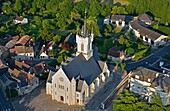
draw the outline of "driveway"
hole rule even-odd
[[[66,104],[60,103],[54,100],[51,99],[53,98],[49,95],[46,95],[45,90],[45,83],[42,84],[33,91],[30,93],[23,96],[19,97],[15,99],[14,98],[13,105],[16,111],[80,111],[78,110],[82,107],[78,106],[69,106]]]

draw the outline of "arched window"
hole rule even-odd
[[[81,50],[83,53],[84,49],[84,44],[82,42],[81,46]]]

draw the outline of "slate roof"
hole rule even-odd
[[[136,20],[131,22],[130,23],[131,27],[134,29],[139,32],[139,34],[143,36],[147,36],[149,38],[153,41],[154,41],[160,37],[162,35],[159,33],[154,31],[143,26],[142,27],[142,23],[138,20]]]
[[[83,55],[81,54],[80,54],[77,56],[70,62],[65,66],[61,67],[63,68],[63,70],[67,76],[70,80],[74,77],[75,78],[79,76],[81,76],[81,78],[85,80],[88,85],[90,85],[95,79],[102,71],[97,61],[92,57],[87,61]]]
[[[52,83],[52,76],[56,73],[50,70],[49,75],[47,81],[47,82]]]
[[[83,80],[79,80],[77,83],[76,91],[81,92],[82,91],[82,87],[84,82]]]

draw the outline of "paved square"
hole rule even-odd
[[[45,83],[44,83],[38,87],[32,92],[23,96],[16,98],[13,100],[13,105],[16,111],[80,111],[80,109],[84,106],[70,106],[66,104],[61,103],[54,100],[53,101],[50,95],[46,95],[45,92]]]

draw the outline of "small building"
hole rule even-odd
[[[20,24],[18,23],[23,24],[27,24],[28,23],[28,19],[26,18],[20,17],[22,16],[17,16],[13,21],[14,24]]]
[[[137,17],[138,19],[139,20],[148,25],[150,25],[154,22],[152,21],[153,19],[153,18],[147,14],[145,13],[143,14],[142,14]]]
[[[39,53],[39,58],[42,59],[48,59],[49,57],[47,53],[48,53],[46,49],[45,45],[43,45]]]
[[[134,71],[132,72],[132,76],[131,76],[129,88],[130,92],[132,92],[140,95],[142,99],[147,100],[145,101],[151,102],[153,99],[153,94],[154,92],[157,96],[159,94],[161,98],[164,105],[169,105],[170,103],[170,95],[169,97],[170,91],[170,79],[169,75],[160,73],[156,71],[149,69],[141,67],[139,67]]]
[[[108,58],[112,60],[113,61],[117,61],[122,62],[120,61],[124,60],[124,55],[122,50],[121,52],[117,46],[113,46],[115,47],[110,48],[108,54]]]
[[[131,21],[129,25],[130,30],[134,33],[137,38],[140,38],[146,43],[153,46],[157,46],[164,45],[167,41],[168,36],[163,35],[150,29],[147,27],[145,27],[145,26],[142,22],[138,20],[133,20],[135,21]]]

